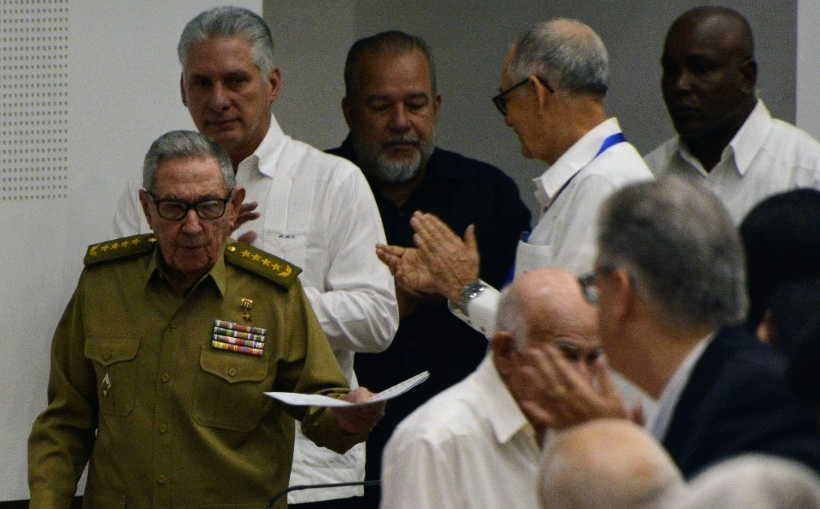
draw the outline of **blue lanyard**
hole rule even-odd
[[[611,135],[606,138],[598,151],[595,156],[596,158],[612,146],[627,140],[622,132],[618,132]]]
[[[627,140],[622,132],[618,132],[610,135],[605,139],[593,158],[593,160],[610,148],[615,145]],[[551,204],[555,202],[559,196],[576,176],[577,172],[571,176],[557,192],[551,201]],[[515,270],[515,260],[509,272],[505,282],[505,286],[513,281]],[[521,233],[521,240],[526,243],[530,234],[529,230]]]

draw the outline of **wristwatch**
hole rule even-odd
[[[467,284],[462,288],[460,301],[456,303],[461,312],[468,316],[469,316],[468,307],[469,302],[478,297],[488,286],[481,281],[477,280]]]

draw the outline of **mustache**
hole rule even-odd
[[[408,145],[419,146],[420,142],[419,138],[414,135],[402,135],[404,136],[395,137],[391,138],[384,143],[384,147],[389,147],[397,145]]]

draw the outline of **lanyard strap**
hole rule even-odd
[[[612,146],[627,140],[622,132],[618,132],[611,135],[606,138],[598,151],[595,156],[596,158]]]
[[[615,145],[627,140],[622,132],[618,132],[610,135],[605,139],[593,158],[593,160],[610,148]],[[550,203],[553,204],[580,171],[580,170],[569,178],[555,194]],[[510,283],[513,280],[515,271],[515,261],[514,261],[506,280],[505,285]],[[521,233],[521,239],[523,242],[527,242],[530,232],[526,231]]]

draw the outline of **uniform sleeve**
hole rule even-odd
[[[375,253],[376,243],[385,243],[385,236],[379,212],[369,186],[357,168],[345,179],[332,198],[333,202],[324,204],[326,231],[332,253],[324,281],[324,288],[305,287],[305,292],[320,324],[334,350],[348,350],[356,352],[381,352],[389,346],[398,327],[398,307],[396,299],[394,282],[386,266],[379,261]]]
[[[280,364],[274,390],[326,395],[332,397],[338,397],[350,391],[330,346],[305,297],[300,284],[296,283],[290,290],[290,295],[285,317],[289,324],[287,328],[288,348],[285,358]],[[340,428],[332,411],[326,408],[310,407],[303,411],[290,407],[285,407],[293,416],[301,420],[303,433],[315,443],[341,453],[365,439],[367,434],[351,434]]]
[[[135,180],[130,180],[126,185],[123,190],[118,201],[113,220],[113,238],[117,238],[127,236],[139,234],[149,233],[150,229],[144,216],[143,210],[138,198],[141,185]]]
[[[29,481],[32,509],[68,508],[76,489],[76,485],[91,452],[97,420],[96,379],[93,367],[84,356],[84,329],[82,317],[82,305],[83,295],[81,280],[58,325],[53,338],[48,393],[48,407],[34,422],[29,440]]]
[[[381,509],[459,509],[467,506],[466,501],[460,500],[460,492],[456,489],[459,485],[454,475],[454,467],[452,460],[446,457],[446,448],[432,443],[410,429],[404,430],[400,427],[388,442],[383,454],[381,478]]]

